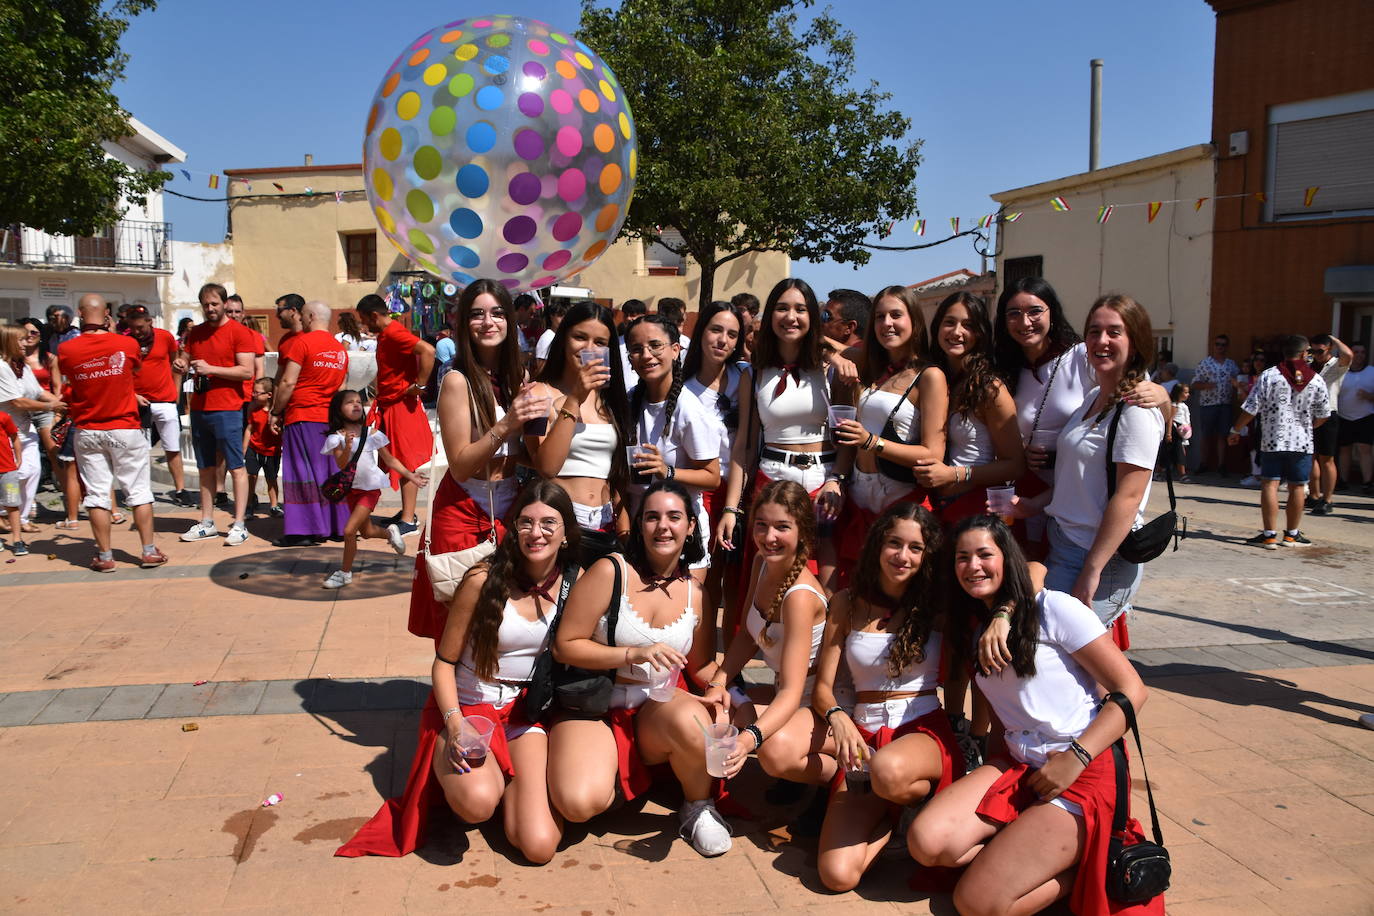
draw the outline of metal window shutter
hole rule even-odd
[[[1374,109],[1349,114],[1276,124],[1275,169],[1272,186],[1273,215],[1315,214],[1374,208]],[[1320,188],[1311,208],[1304,206],[1305,189],[1315,186]]]

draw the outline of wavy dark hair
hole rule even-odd
[[[519,534],[511,527],[488,559],[472,568],[486,572],[465,636],[465,645],[470,648],[475,673],[480,680],[489,680],[495,676],[499,659],[498,637],[506,602],[522,565]],[[581,535],[571,499],[562,487],[550,481],[536,479],[524,487],[513,504],[507,518],[513,521],[530,504],[543,503],[556,510],[562,519],[564,540],[556,558],[560,569],[576,566]]]
[[[457,301],[457,327],[452,337],[455,347],[454,368],[467,378],[476,414],[473,418],[475,438],[497,423],[496,410],[497,392],[494,385],[476,383],[489,377],[487,371],[478,358],[473,343],[470,321],[475,299],[484,294],[492,296],[506,314],[507,332],[498,349],[495,377],[500,384],[500,408],[508,410],[524,379],[518,340],[519,330],[514,320],[514,307],[510,292],[502,283],[482,277],[465,287]]]
[[[660,492],[668,492],[682,501],[687,515],[692,523],[687,535],[680,558],[680,570],[701,560],[706,556],[702,535],[697,525],[698,518],[693,506],[691,495],[684,485],[672,479],[661,479],[651,484],[645,492],[633,519],[625,552],[626,561],[642,572],[647,567],[647,553],[643,533],[643,520],[644,508],[652,496]]]
[[[984,300],[970,293],[962,291],[947,296],[937,308],[930,325],[930,334],[935,343],[931,356],[932,362],[944,372],[951,385],[949,404],[950,414],[959,413],[969,416],[991,405],[996,398],[1000,376],[994,367],[992,349],[992,329]],[[956,305],[963,305],[969,314],[971,325],[977,339],[964,358],[959,372],[955,373],[947,356],[939,344],[939,328],[949,310]]]
[[[568,359],[568,337],[572,328],[588,320],[598,321],[607,331],[611,378],[608,384],[599,390],[606,417],[616,431],[617,441],[612,457],[610,482],[613,492],[626,493],[629,476],[629,467],[625,457],[625,436],[624,421],[629,412],[619,340],[612,311],[591,300],[583,300],[570,307],[563,316],[549,348],[549,355],[537,380],[556,388],[560,384]]]
[[[956,670],[973,663],[975,639],[990,620],[994,611],[965,592],[954,573],[957,545],[962,536],[971,531],[986,531],[1003,557],[1003,580],[993,607],[1008,610],[1011,615],[1011,628],[1007,638],[1013,668],[1019,677],[1030,677],[1036,673],[1034,657],[1037,646],[1041,613],[1024,554],[1008,527],[996,516],[980,514],[967,517],[955,525],[944,544],[940,559],[941,575],[936,579],[943,584],[947,636]]]
[[[664,406],[664,419],[663,434],[666,439],[669,432],[684,382],[684,371],[681,363],[676,358],[669,358],[671,378],[670,388]],[[627,324],[625,334],[627,351],[629,347],[629,335],[635,328],[645,325],[657,326],[665,333],[669,347],[679,342],[679,331],[676,325],[660,314],[646,314],[634,319]],[[644,410],[645,400],[645,387],[642,378],[631,395],[625,425],[627,434],[636,428]]]
[[[905,613],[888,651],[888,675],[895,678],[911,664],[925,662],[925,651],[938,614],[939,603],[934,594],[934,583],[942,537],[940,524],[931,512],[917,503],[899,502],[885,510],[868,531],[854,574],[850,594],[871,604],[886,600],[881,588],[882,574],[880,555],[884,542],[899,521],[913,521],[918,524],[925,546],[920,565],[899,598],[899,606]]]
[[[1043,301],[1050,311],[1050,322],[1047,334],[1051,354],[1059,353],[1074,347],[1081,339],[1066,318],[1063,307],[1053,287],[1042,277],[1026,277],[1012,283],[999,296],[996,313],[993,346],[995,362],[1012,395],[1016,393],[1021,369],[1029,367],[1020,345],[1008,331],[1006,314],[1010,300],[1020,293],[1027,293]]]
[[[782,294],[793,289],[800,291],[804,298],[809,318],[807,333],[801,344],[796,364],[801,371],[818,370],[822,365],[820,341],[822,337],[820,307],[815,293],[811,286],[799,278],[786,278],[776,283],[768,295],[761,316],[755,340],[753,363],[756,374],[763,369],[780,368],[784,365],[779,349],[779,343],[772,327],[773,313]]]
[[[797,525],[798,543],[795,559],[778,585],[763,616],[764,626],[760,634],[759,643],[767,648],[775,642],[768,634],[769,627],[780,619],[782,606],[787,590],[793,586],[815,551],[817,542],[817,531],[814,506],[808,493],[799,483],[786,480],[774,480],[767,483],[755,496],[750,512],[751,525],[761,507],[771,504],[782,506]]]
[[[332,433],[341,431],[345,425],[353,422],[342,415],[342,403],[348,395],[357,395],[366,408],[366,398],[362,392],[352,389],[340,389],[332,395],[328,408],[327,421],[328,432]],[[367,425],[366,411],[363,416],[358,422],[366,429]]]
[[[1121,317],[1129,340],[1130,352],[1125,371],[1103,410],[1095,419],[1095,423],[1100,422],[1116,405],[1127,394],[1142,381],[1149,379],[1149,366],[1154,362],[1155,347],[1151,321],[1147,310],[1129,295],[1118,293],[1109,293],[1098,298],[1089,310],[1084,326],[1085,338],[1095,312],[1104,308],[1114,311]]]
[[[902,285],[893,285],[881,289],[872,297],[873,311],[870,317],[859,363],[861,383],[866,387],[871,386],[888,371],[892,364],[892,357],[878,339],[876,315],[877,309],[884,298],[895,298],[905,306],[912,326],[911,352],[908,359],[927,363],[930,358],[930,340],[916,296],[910,288]]]

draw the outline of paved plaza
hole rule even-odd
[[[889,850],[855,893],[830,895],[815,878],[815,843],[789,834],[797,808],[773,809],[760,798],[766,781],[751,763],[734,789],[756,818],[735,820],[736,847],[721,859],[703,860],[679,840],[671,790],[570,831],[563,851],[542,869],[521,864],[496,828],[466,829],[445,816],[426,847],[406,859],[336,859],[332,851],[405,782],[432,657],[431,645],[405,632],[412,559],[367,544],[352,586],[335,593],[318,588],[341,548],[273,549],[279,521],[250,522],[251,539],[239,548],[175,540],[191,523],[190,513],[160,503],[156,526],[171,564],[148,572],[133,566],[134,535],[119,528],[115,536],[116,575],[91,574],[89,532],[58,532],[49,525],[29,542],[34,554],[0,566],[0,912],[427,912],[568,914],[821,912],[953,913],[949,897],[910,888],[914,865],[901,850]],[[1177,487],[1192,538],[1148,567],[1129,652],[1152,691],[1142,717],[1150,772],[1175,870],[1170,914],[1374,914],[1374,735],[1356,720],[1374,709],[1374,500],[1343,495],[1333,517],[1304,519],[1313,547],[1266,552],[1240,544],[1258,526],[1256,491],[1195,483]],[[1154,488],[1153,511],[1164,506],[1163,487]],[[284,797],[274,808],[260,805],[273,792]]]

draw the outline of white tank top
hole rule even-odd
[[[642,647],[660,643],[672,647],[686,656],[691,649],[697,618],[693,604],[692,579],[688,579],[687,601],[682,613],[673,621],[661,627],[652,626],[634,610],[628,592],[629,577],[624,559],[619,556],[612,558],[621,565],[621,583],[622,591],[614,641],[616,647]],[[617,677],[638,683],[647,684],[653,679],[654,667],[648,663],[618,666]],[[609,646],[607,620],[604,614],[597,623],[594,639]]]
[[[888,417],[895,405],[897,409],[893,421],[897,436],[904,442],[912,442],[912,431],[917,427],[920,415],[917,406],[900,392],[878,390],[869,388],[861,395],[858,407],[858,419],[865,429],[876,435],[881,435]]]
[[[497,653],[497,668],[491,683],[479,680],[474,670],[471,646],[466,646],[456,669],[457,685],[460,703],[465,705],[488,702],[499,707],[510,701],[520,691],[520,685],[529,680],[535,660],[544,646],[552,616],[552,607],[548,608],[548,615],[536,621],[529,621],[518,612],[511,601],[507,600],[498,632]]]
[[[608,423],[585,424],[579,420],[575,425],[567,456],[556,476],[565,478],[578,477],[609,479],[613,454],[617,443],[617,436],[614,426]]]
[[[825,430],[829,404],[829,396],[824,374],[820,369],[802,372],[799,379],[789,377],[782,393],[775,398],[773,393],[784,370],[777,368],[761,369],[755,379],[755,403],[763,431],[763,441],[780,445],[812,444],[826,441]]]
[[[762,636],[767,623],[756,603],[756,594],[763,572],[762,563],[749,597],[749,610],[745,620],[745,627],[751,638],[755,641],[766,664],[776,673],[780,672],[783,648],[783,642],[781,626],[775,631],[769,626],[772,645],[765,645]],[[825,620],[823,616],[821,621],[812,626],[811,643],[808,661],[808,669],[814,664],[824,633]],[[803,590],[812,592],[820,599],[823,607],[829,606],[824,594],[807,584],[795,584],[784,593],[783,600],[796,591]]]
[[[867,632],[854,630],[847,635],[845,646],[845,657],[856,692],[915,692],[935,688],[938,683],[938,673],[942,639],[938,633],[932,633],[927,639],[924,661],[910,663],[895,679],[889,676],[887,666],[890,648],[895,634],[888,632]]]
[[[955,412],[950,415],[948,422],[948,464],[966,467],[974,467],[990,463],[996,459],[997,453],[988,427],[974,415]]]

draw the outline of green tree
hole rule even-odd
[[[811,6],[811,0],[625,0],[615,9],[600,8],[594,0],[584,0],[579,37],[612,67],[634,115],[639,147],[637,185],[623,233],[661,243],[660,226],[677,228],[684,242],[674,253],[691,256],[702,268],[701,305],[712,301],[715,272],[724,264],[753,251],[784,250],[793,258],[866,264],[870,255],[860,244],[871,233],[915,213],[920,140],[906,138],[910,120],[883,108],[889,96],[872,83],[860,90],[849,85],[854,72],[854,38],[826,9],[799,31],[797,8]]]
[[[122,218],[121,198],[143,205],[149,192],[162,186],[171,174],[133,169],[105,155],[101,143],[130,135],[128,116],[111,89],[124,70],[127,59],[118,46],[130,17],[155,6],[157,0],[119,0],[112,4],[98,0],[0,0],[0,225],[21,223],[56,234],[92,235]]]

